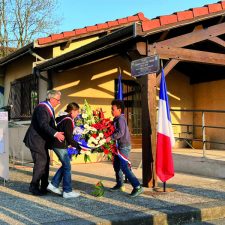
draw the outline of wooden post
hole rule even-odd
[[[143,76],[140,78],[142,101],[142,166],[143,186],[146,187],[153,187],[156,185],[155,166],[156,144],[156,74],[151,74]]]

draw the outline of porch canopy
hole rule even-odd
[[[198,8],[176,13],[168,16],[164,16],[150,20],[135,23],[126,27],[122,28],[84,46],[65,54],[39,65],[38,64],[35,71],[39,74],[46,70],[50,75],[52,71],[58,72],[74,68],[119,55],[126,58],[130,61],[151,55],[158,54],[163,61],[165,74],[166,76],[176,65],[176,70],[180,71],[190,78],[191,83],[197,83],[225,79],[225,22],[224,18],[225,12],[225,2],[218,2],[218,3]],[[143,186],[152,187],[156,185],[156,178],[154,165],[156,150],[156,88],[159,84],[160,78],[160,74],[150,74],[137,79],[141,85],[142,103],[142,138]],[[212,71],[216,71],[216,75],[213,75]]]

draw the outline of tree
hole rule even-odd
[[[56,32],[57,27],[60,23],[60,19],[56,14],[56,8],[58,5],[58,0],[0,0],[0,42],[1,46],[0,51],[1,56],[5,56],[9,54],[12,48],[20,48],[32,42],[36,38],[49,35],[51,33]]]

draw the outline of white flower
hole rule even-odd
[[[87,124],[85,124],[84,127],[85,129],[89,129],[90,126]]]
[[[99,141],[99,144],[102,145],[106,143],[106,139],[103,139]]]
[[[92,127],[90,127],[90,131],[96,132],[98,130],[96,128]]]
[[[85,134],[89,133],[89,130],[88,129],[84,129],[83,132],[83,134]]]
[[[87,114],[83,113],[82,116],[82,118],[86,119],[88,116]]]
[[[88,141],[93,142],[95,141],[95,138],[91,136]]]
[[[93,142],[93,143],[97,145],[99,143],[98,140],[94,139]]]
[[[103,133],[99,133],[99,137],[102,138],[104,137]]]

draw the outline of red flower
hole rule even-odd
[[[91,136],[95,138],[99,135],[96,134],[92,134]]]
[[[104,149],[104,154],[107,154],[105,155],[109,154],[109,150],[108,149]]]

